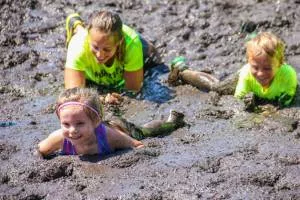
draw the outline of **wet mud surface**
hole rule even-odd
[[[224,0],[206,1],[189,0],[141,1],[137,0],[97,1],[85,0],[81,1],[39,0],[10,1],[2,0],[0,4],[1,29],[0,33],[0,80],[1,122],[16,122],[0,125],[0,199],[158,199],[300,199],[300,124],[299,97],[295,106],[279,110],[267,106],[258,113],[244,112],[244,105],[228,94],[220,95],[215,92],[205,92],[188,85],[170,86],[166,83],[167,73],[152,71],[146,80],[144,91],[136,98],[126,97],[121,107],[106,107],[108,117],[113,114],[119,114],[133,122],[139,124],[167,116],[171,108],[184,112],[188,125],[164,137],[150,138],[143,140],[146,147],[142,149],[120,151],[105,158],[89,157],[56,156],[46,161],[33,156],[35,146],[51,132],[60,127],[53,110],[53,104],[58,94],[63,88],[63,68],[66,54],[64,28],[65,17],[72,12],[80,12],[85,20],[94,9],[107,8],[119,12],[124,22],[134,27],[157,46],[166,65],[178,54],[187,58],[190,68],[201,71],[208,71],[221,80],[225,79],[238,70],[245,62],[244,37],[238,34],[243,23],[250,20],[258,25],[258,30],[274,32],[284,39],[287,45],[287,61],[295,67],[300,79],[300,4],[298,0],[275,1],[271,0],[261,1]]]

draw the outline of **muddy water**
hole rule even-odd
[[[10,1],[2,0],[0,4],[1,27],[0,44],[0,81],[1,121],[17,123],[6,127],[0,127],[0,199],[300,199],[300,163],[299,144],[300,132],[299,123],[300,119],[299,100],[295,106],[277,111],[271,107],[265,109],[260,113],[244,112],[244,105],[229,95],[220,96],[215,93],[206,93],[188,85],[171,87],[166,84],[167,68],[159,67],[147,76],[143,92],[135,99],[127,97],[120,108],[106,107],[108,117],[113,113],[121,114],[132,122],[142,124],[152,119],[163,118],[167,116],[170,109],[176,109],[185,113],[188,125],[165,137],[144,139],[146,148],[137,150],[124,150],[102,159],[91,157],[67,157],[57,156],[49,160],[41,160],[33,156],[35,145],[52,131],[60,127],[53,111],[53,104],[57,95],[63,88],[63,67],[66,55],[64,29],[64,19],[70,12],[80,12],[85,20],[93,9],[107,8],[118,12],[126,24],[131,25],[157,46],[161,53],[164,62],[167,66],[174,56],[181,55],[186,57],[191,68],[196,70],[209,71],[218,78],[224,79],[231,75],[245,63],[244,38],[238,34],[244,21],[250,20],[258,25],[258,30],[275,32],[287,42],[287,61],[295,67],[300,79],[300,48],[299,44],[300,20],[300,4],[299,0],[273,1],[239,1],[199,1],[195,0],[179,1],[172,0],[160,1],[129,1],[123,0],[113,1],[60,1],[40,0]]]

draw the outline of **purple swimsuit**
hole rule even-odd
[[[112,152],[108,144],[107,139],[106,130],[105,125],[101,123],[95,130],[96,138],[97,136],[98,148],[98,154],[101,155],[106,155]],[[64,138],[63,144],[63,148],[61,152],[62,155],[78,155],[74,146],[69,140],[65,139]]]

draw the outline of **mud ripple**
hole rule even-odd
[[[233,110],[228,110],[220,108],[212,107],[213,108],[209,108],[202,110],[198,115],[197,113],[196,118],[206,118],[211,119],[228,119],[232,118],[234,114],[235,114]]]
[[[0,159],[3,160],[8,160],[12,154],[13,154],[19,151],[18,147],[15,145],[13,145],[3,141],[0,141]]]
[[[73,166],[70,161],[62,161],[58,162],[48,161],[47,162],[42,164],[38,166],[28,170],[29,171],[27,177],[28,181],[33,182],[46,182],[61,178],[62,177],[67,177],[72,176],[73,172]]]
[[[299,165],[300,163],[300,159],[299,155],[288,155],[284,156],[280,156],[278,159],[281,164],[288,166],[295,165]]]
[[[157,157],[160,155],[160,151],[153,149],[148,149],[144,149],[135,150],[137,151],[135,153],[131,153],[124,155],[120,156],[120,158],[115,162],[111,165],[111,167],[120,168],[127,168],[136,165],[136,164],[145,160],[148,160],[152,158]]]
[[[199,169],[199,171],[203,171],[209,173],[215,173],[219,171],[221,163],[221,158],[215,157],[209,157],[205,159],[194,164],[193,163],[193,167],[195,167]]]
[[[246,184],[247,183],[249,183],[256,186],[262,187],[266,186],[270,187],[274,187],[279,180],[282,175],[278,173],[268,172],[263,171],[251,174],[250,174],[246,177],[242,178],[242,180],[241,181]]]

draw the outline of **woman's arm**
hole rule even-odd
[[[66,89],[70,88],[79,87],[85,87],[86,82],[85,79],[84,72],[75,70],[74,69],[66,68],[65,67],[64,75],[64,79],[65,87]]]
[[[131,71],[133,72],[126,71],[124,72],[125,86],[126,89],[137,92],[141,89],[143,85],[143,81],[144,75],[143,68],[140,69],[136,71]]]
[[[38,144],[38,151],[42,156],[46,156],[58,150],[62,147],[62,145],[64,138],[61,129],[58,130],[52,133],[45,139]]]

